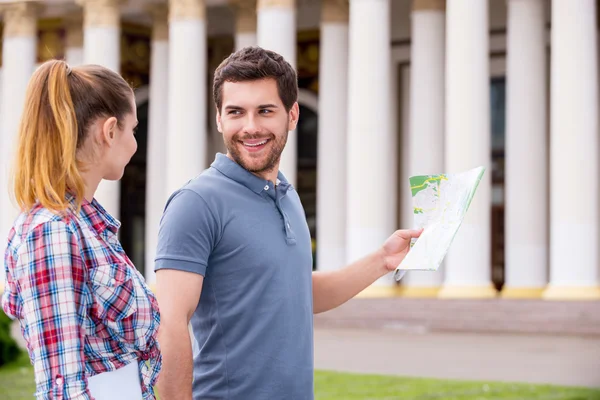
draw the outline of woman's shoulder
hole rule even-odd
[[[74,213],[70,209],[60,212],[54,211],[37,204],[28,210],[21,211],[15,220],[12,231],[15,237],[21,238],[25,238],[38,229],[43,226],[47,226],[59,228],[76,229],[77,225],[75,220],[76,218]]]

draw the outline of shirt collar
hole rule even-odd
[[[93,230],[100,234],[107,230],[116,235],[121,225],[121,223],[106,211],[95,198],[90,202],[84,198],[81,205],[81,209],[79,216],[88,223]],[[75,199],[71,194],[67,194],[67,198],[75,211]]]
[[[247,187],[256,193],[259,194],[268,189],[273,185],[269,181],[259,177],[248,171],[224,154],[218,152],[211,166],[229,178]],[[277,185],[285,189],[291,188],[291,186],[281,171],[278,171]]]

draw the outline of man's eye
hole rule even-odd
[[[238,115],[242,112],[239,110],[229,110],[228,113],[228,115]]]
[[[272,112],[271,110],[267,109],[263,109],[258,112],[262,114],[267,114]]]

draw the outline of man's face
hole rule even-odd
[[[288,113],[279,96],[276,82],[273,78],[253,81],[241,82],[225,82],[222,87],[222,108],[217,114],[217,125],[219,130],[223,135],[229,157],[250,172],[260,175],[271,172],[278,168],[281,154],[287,141],[288,131],[295,129],[298,118],[298,106],[296,102]]]

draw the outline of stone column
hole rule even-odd
[[[550,188],[550,282],[542,297],[549,299],[600,299],[598,243],[599,206],[598,157],[599,134],[598,129],[598,107],[597,6],[595,0],[552,0],[551,103]]]
[[[207,132],[207,53],[206,13],[204,0],[169,0],[169,42],[168,97],[167,184],[167,196],[208,167],[206,160]]]
[[[484,166],[486,171],[459,231],[447,255],[445,265],[445,282],[438,296],[443,297],[490,298],[497,294],[491,283],[491,209],[490,98],[488,2],[479,0],[447,0],[446,36],[446,97],[445,154],[446,172],[451,173],[461,172],[479,166]]]
[[[66,60],[72,67],[83,64],[84,56],[84,50],[83,18],[81,14],[72,14],[64,17],[64,22],[66,33]]]
[[[76,0],[83,6],[84,24],[84,52],[83,60],[85,64],[98,64],[120,73],[120,6],[121,0]],[[120,218],[120,181],[102,180],[96,192],[95,197],[106,210],[115,218]]]
[[[349,65],[347,161],[347,204],[346,217],[347,229],[346,244],[347,262],[352,262],[379,248],[397,227],[397,195],[396,186],[397,154],[395,133],[391,128],[391,52],[390,48],[391,32],[390,0],[350,0],[349,53]],[[366,290],[374,295],[388,295],[394,292],[396,287],[391,273],[376,282],[373,287]]]
[[[445,55],[445,0],[413,0],[411,47],[411,80],[409,160],[409,175],[436,174],[444,172],[444,129]],[[443,275],[441,270],[433,272],[427,271],[409,271],[402,280],[402,295],[409,297],[435,297],[442,282]]]
[[[6,248],[6,238],[19,211],[12,199],[13,190],[10,176],[12,164],[14,160],[16,141],[24,104],[27,85],[36,65],[37,47],[37,18],[40,8],[38,4],[30,2],[18,2],[1,7],[4,22],[2,52],[2,84],[0,118],[0,234],[2,240],[0,244],[0,282],[4,285],[4,252]]]
[[[539,298],[547,283],[548,249],[548,211],[547,102],[545,12],[545,0],[508,0],[507,101],[506,166],[506,246],[505,283],[501,296],[511,298]],[[524,203],[535,205],[529,208]]]
[[[296,19],[296,7],[295,0],[258,0],[257,5],[257,42],[260,47],[274,51],[282,56],[296,69],[296,52],[297,42]],[[280,169],[291,184],[296,185],[297,167],[297,140],[296,131],[293,131],[289,134],[287,143],[281,157]]]
[[[234,4],[236,16],[235,48],[236,51],[248,46],[255,46],[257,43],[257,27],[256,0],[237,0]]]
[[[145,247],[146,251],[145,268],[146,279],[149,284],[155,284],[155,275],[153,266],[157,245],[158,230],[159,224],[167,197],[166,182],[167,175],[166,150],[168,145],[167,138],[168,127],[167,116],[168,105],[167,101],[168,95],[168,60],[169,56],[168,31],[168,8],[166,3],[151,6],[150,11],[153,17],[151,52],[148,143],[146,191],[146,214]]]
[[[348,0],[324,0],[322,5],[320,51],[319,66],[319,113],[317,195],[317,266],[318,270],[336,269],[344,266],[346,258],[345,238],[346,204],[346,152],[340,149],[340,144],[346,143],[347,133],[348,38]]]

